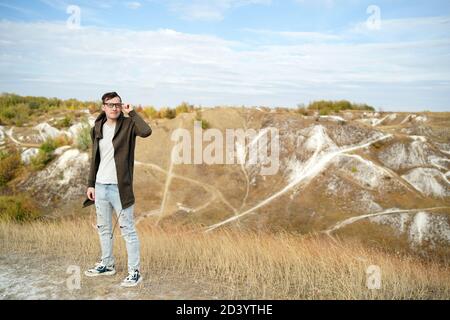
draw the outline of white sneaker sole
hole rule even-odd
[[[85,275],[89,277],[105,276],[109,276],[117,274],[116,273],[116,272],[114,269],[113,271],[109,271],[101,273],[91,273],[87,271],[84,272]]]
[[[121,285],[123,287],[132,287],[136,286],[140,283],[142,282],[143,278],[142,276],[141,276],[136,283],[134,283],[122,282]]]

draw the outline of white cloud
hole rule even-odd
[[[75,5],[72,1],[60,0],[40,0],[41,2],[54,9],[62,11],[66,14],[69,19],[69,15],[67,12],[67,8],[73,5],[78,6],[80,10],[80,21],[82,25],[86,23],[96,24],[101,26],[107,24],[102,15],[102,9],[110,9],[113,5],[115,0],[108,0],[104,1],[98,0],[89,0],[91,1],[83,0],[77,1]]]
[[[183,19],[190,20],[218,21],[224,19],[225,12],[231,9],[243,6],[252,5],[269,5],[272,0],[196,0],[190,1],[174,0],[166,1],[170,10],[180,15]]]
[[[344,98],[385,107],[411,107],[433,109],[433,105],[448,108],[450,87],[450,64],[447,56],[450,51],[450,38],[419,39],[415,41],[358,43],[339,41],[328,41],[328,35],[304,33],[295,34],[303,41],[285,44],[255,44],[248,49],[248,43],[226,40],[219,37],[184,33],[169,29],[138,31],[92,27],[82,27],[78,30],[67,29],[64,23],[25,23],[0,21],[0,83],[2,90],[28,94],[75,97],[83,99],[96,99],[100,92],[112,89],[122,92],[133,101],[160,105],[175,104],[185,100],[196,104],[211,105],[224,103],[231,104],[295,105],[299,102],[307,102],[313,99],[331,99]],[[335,36],[344,38],[349,35],[342,33]]]
[[[301,5],[312,5],[321,6],[326,8],[329,9],[333,8],[335,4],[335,0],[295,0],[293,1]]]
[[[337,40],[341,40],[341,36],[335,34],[329,33],[316,32],[294,31],[275,31],[263,29],[258,29],[244,28],[243,31],[245,31],[261,35],[261,36],[272,37],[274,36],[292,40],[296,40],[315,41],[313,42],[320,41],[318,42]]]
[[[133,9],[138,9],[143,5],[139,2],[134,1],[130,2],[126,2],[125,4],[128,8]]]
[[[101,8],[106,9],[110,8],[115,4],[117,3],[117,0],[80,0],[73,2],[75,1],[63,0],[38,0],[41,2],[53,8],[58,10],[65,11],[68,6],[71,5],[77,5],[83,8],[83,9],[90,8],[90,9],[97,8]]]
[[[413,18],[391,19],[381,19],[381,30],[397,35],[400,33],[405,33],[418,32],[422,35],[431,31],[434,33],[437,31],[441,34],[449,36],[450,34],[450,16],[432,16],[430,17],[417,17]],[[368,34],[374,33],[374,31],[368,27],[366,22],[359,22],[352,27],[350,31],[355,33]],[[418,33],[411,33],[416,37]]]

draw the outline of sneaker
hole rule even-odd
[[[122,281],[121,286],[126,287],[131,287],[135,286],[141,282],[143,278],[142,277],[140,274],[139,270],[135,270],[134,272],[130,272],[128,276]]]
[[[95,267],[92,268],[85,271],[85,275],[89,277],[93,277],[103,275],[114,275],[116,272],[115,267],[114,265],[110,266],[106,266],[101,263],[96,263]]]

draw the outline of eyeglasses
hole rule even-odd
[[[115,107],[116,109],[120,109],[122,107],[122,103],[104,103],[104,105],[111,109],[113,109]]]

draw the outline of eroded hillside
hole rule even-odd
[[[137,138],[134,189],[136,197],[136,215],[139,223],[194,223],[203,231],[209,232],[225,226],[242,228],[298,231],[302,233],[324,232],[330,235],[354,236],[383,241],[391,239],[412,247],[446,248],[450,242],[450,113],[382,113],[357,111],[345,112],[331,116],[305,116],[292,111],[279,111],[257,108],[220,108],[202,109],[202,116],[209,124],[210,128],[217,129],[225,135],[226,129],[253,129],[258,133],[243,143],[235,142],[235,153],[246,163],[220,164],[176,164],[171,161],[171,151],[176,142],[171,140],[172,133],[178,128],[187,129],[193,137],[195,115],[191,113],[180,114],[174,119],[160,119],[149,121],[154,133],[147,139]],[[89,161],[89,152],[84,152],[70,146],[55,149],[55,158],[42,170],[24,175],[14,181],[19,190],[31,193],[53,215],[82,214],[94,209],[81,209]],[[25,162],[37,152],[37,146],[49,136],[54,137],[63,134],[74,137],[81,128],[81,123],[77,123],[66,129],[59,130],[52,126],[50,120],[41,119],[39,123],[20,128],[0,127],[0,143],[13,143],[20,147]],[[274,175],[261,175],[261,163],[250,161],[250,146],[257,146],[258,153],[271,149],[271,140],[263,137],[270,128],[276,128],[280,142],[278,170]],[[92,125],[96,115],[86,112],[86,120]],[[204,148],[211,142],[203,141]]]

